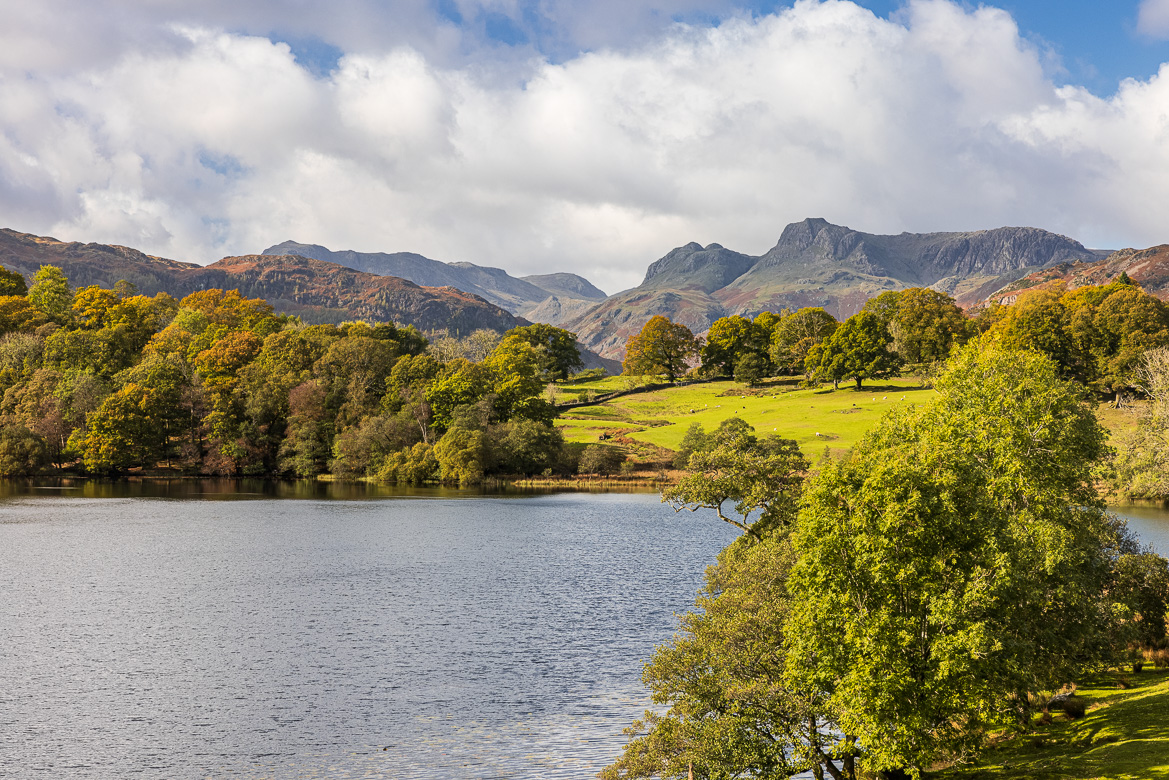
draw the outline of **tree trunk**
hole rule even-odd
[[[856,384],[856,388],[858,391],[863,389],[862,386],[862,378],[858,375],[855,379]]]
[[[833,387],[834,391],[839,389],[839,379],[835,378],[833,378]]]

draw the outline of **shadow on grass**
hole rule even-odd
[[[991,778],[1061,778],[1090,779],[1169,778],[1169,675],[1161,672],[1142,676],[1133,690],[1115,691],[1117,676],[1107,675],[1091,681],[1094,685],[1086,698],[1107,704],[1091,711],[1081,720],[1068,722],[1061,716],[1051,724],[1005,740],[984,754],[976,766],[956,767],[930,774],[932,780],[987,780]]]

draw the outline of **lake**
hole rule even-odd
[[[438,490],[397,491],[345,485],[179,481],[171,483],[0,484],[0,777],[157,778],[587,778],[615,758],[625,741],[621,731],[650,704],[639,678],[643,661],[675,631],[675,613],[689,609],[705,568],[736,531],[706,514],[674,513],[653,494],[488,495]],[[1169,512],[1140,505],[1115,508],[1162,554],[1169,552]]]
[[[736,533],[705,514],[675,513],[654,495],[572,494],[497,497],[430,490],[391,496],[360,488],[315,487],[342,497],[274,498],[268,494],[304,495],[306,488],[255,485],[255,496],[235,482],[108,485],[92,482],[70,490],[11,485],[0,504],[0,777],[588,778],[616,757],[624,741],[621,731],[650,704],[639,679],[643,662],[676,628],[675,614],[690,607],[705,568]]]

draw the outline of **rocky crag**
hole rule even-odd
[[[954,296],[962,305],[971,305],[997,289],[1036,270],[1063,263],[1093,263],[1107,253],[1089,249],[1069,238],[1030,227],[1010,227],[970,232],[882,235],[864,233],[817,218],[787,225],[773,249],[758,257],[737,253],[718,244],[689,244],[675,249],[651,265],[641,286],[620,294],[565,322],[564,327],[576,332],[582,343],[605,357],[621,358],[626,341],[651,317],[660,313],[703,334],[715,319],[732,314],[752,316],[760,312],[820,305],[840,320],[857,312],[866,300],[885,291],[917,286],[933,287]]]

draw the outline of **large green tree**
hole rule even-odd
[[[897,354],[891,350],[892,337],[876,315],[870,312],[862,311],[847,320],[833,331],[832,335],[810,350],[806,362],[810,372],[819,379],[832,381],[835,389],[841,380],[851,378],[855,381],[857,390],[862,389],[863,380],[895,376],[902,366]]]
[[[839,323],[821,307],[807,307],[794,312],[785,314],[773,328],[770,346],[770,358],[779,371],[789,374],[805,374],[807,356],[811,350],[833,334]]]
[[[510,337],[523,340],[537,350],[540,375],[544,381],[568,379],[569,375],[581,369],[584,365],[574,333],[548,324],[537,323],[530,325],[513,328],[504,334],[505,339]]]
[[[916,776],[939,759],[960,759],[978,751],[990,730],[1017,723],[1028,716],[1028,693],[1060,687],[1093,665],[1113,658],[1115,622],[1106,587],[1122,539],[1093,488],[1092,465],[1106,453],[1106,436],[1087,405],[1082,387],[1061,380],[1055,363],[1039,353],[968,347],[937,381],[938,399],[931,404],[894,413],[872,430],[842,463],[826,463],[808,489],[793,539],[798,560],[789,583],[795,604],[787,632],[793,647],[787,670],[789,679],[822,690],[837,728],[864,746],[863,765],[870,770],[901,770]]]
[[[74,293],[64,272],[56,266],[46,265],[41,267],[34,276],[34,283],[28,290],[28,300],[39,309],[51,320],[63,325],[70,319]]]
[[[764,327],[741,316],[735,315],[715,320],[706,336],[706,343],[701,350],[701,364],[703,371],[713,375],[733,375],[738,362],[747,355],[755,355],[766,361],[768,346],[767,332]]]
[[[649,320],[638,334],[629,339],[623,364],[623,373],[633,375],[663,375],[672,383],[688,369],[689,362],[698,355],[700,342],[685,325],[672,323],[669,319],[661,315],[656,315]]]
[[[867,302],[862,310],[874,313],[888,329],[893,340],[893,348],[905,362],[912,364],[931,363],[946,359],[953,345],[965,343],[973,328],[972,323],[949,295],[927,288],[910,288],[905,290],[885,292]]]
[[[759,539],[771,528],[789,525],[793,519],[803,477],[809,465],[796,442],[771,435],[758,437],[752,427],[740,418],[732,416],[708,436],[704,436],[686,464],[686,472],[678,482],[663,491],[662,500],[669,503],[677,510],[711,509],[722,520]],[[725,512],[723,506],[732,501],[736,517]]]
[[[745,536],[722,552],[716,565],[709,568],[694,611],[683,614],[675,639],[657,649],[642,675],[656,706],[625,731],[631,739],[619,759],[600,773],[601,780],[630,780],[634,778],[698,778],[724,780],[739,778],[788,778],[810,769],[816,778],[823,778],[824,767],[843,754],[822,713],[823,702],[785,680],[788,641],[784,629],[793,604],[787,582],[794,558],[788,537],[779,534],[756,542]]]

